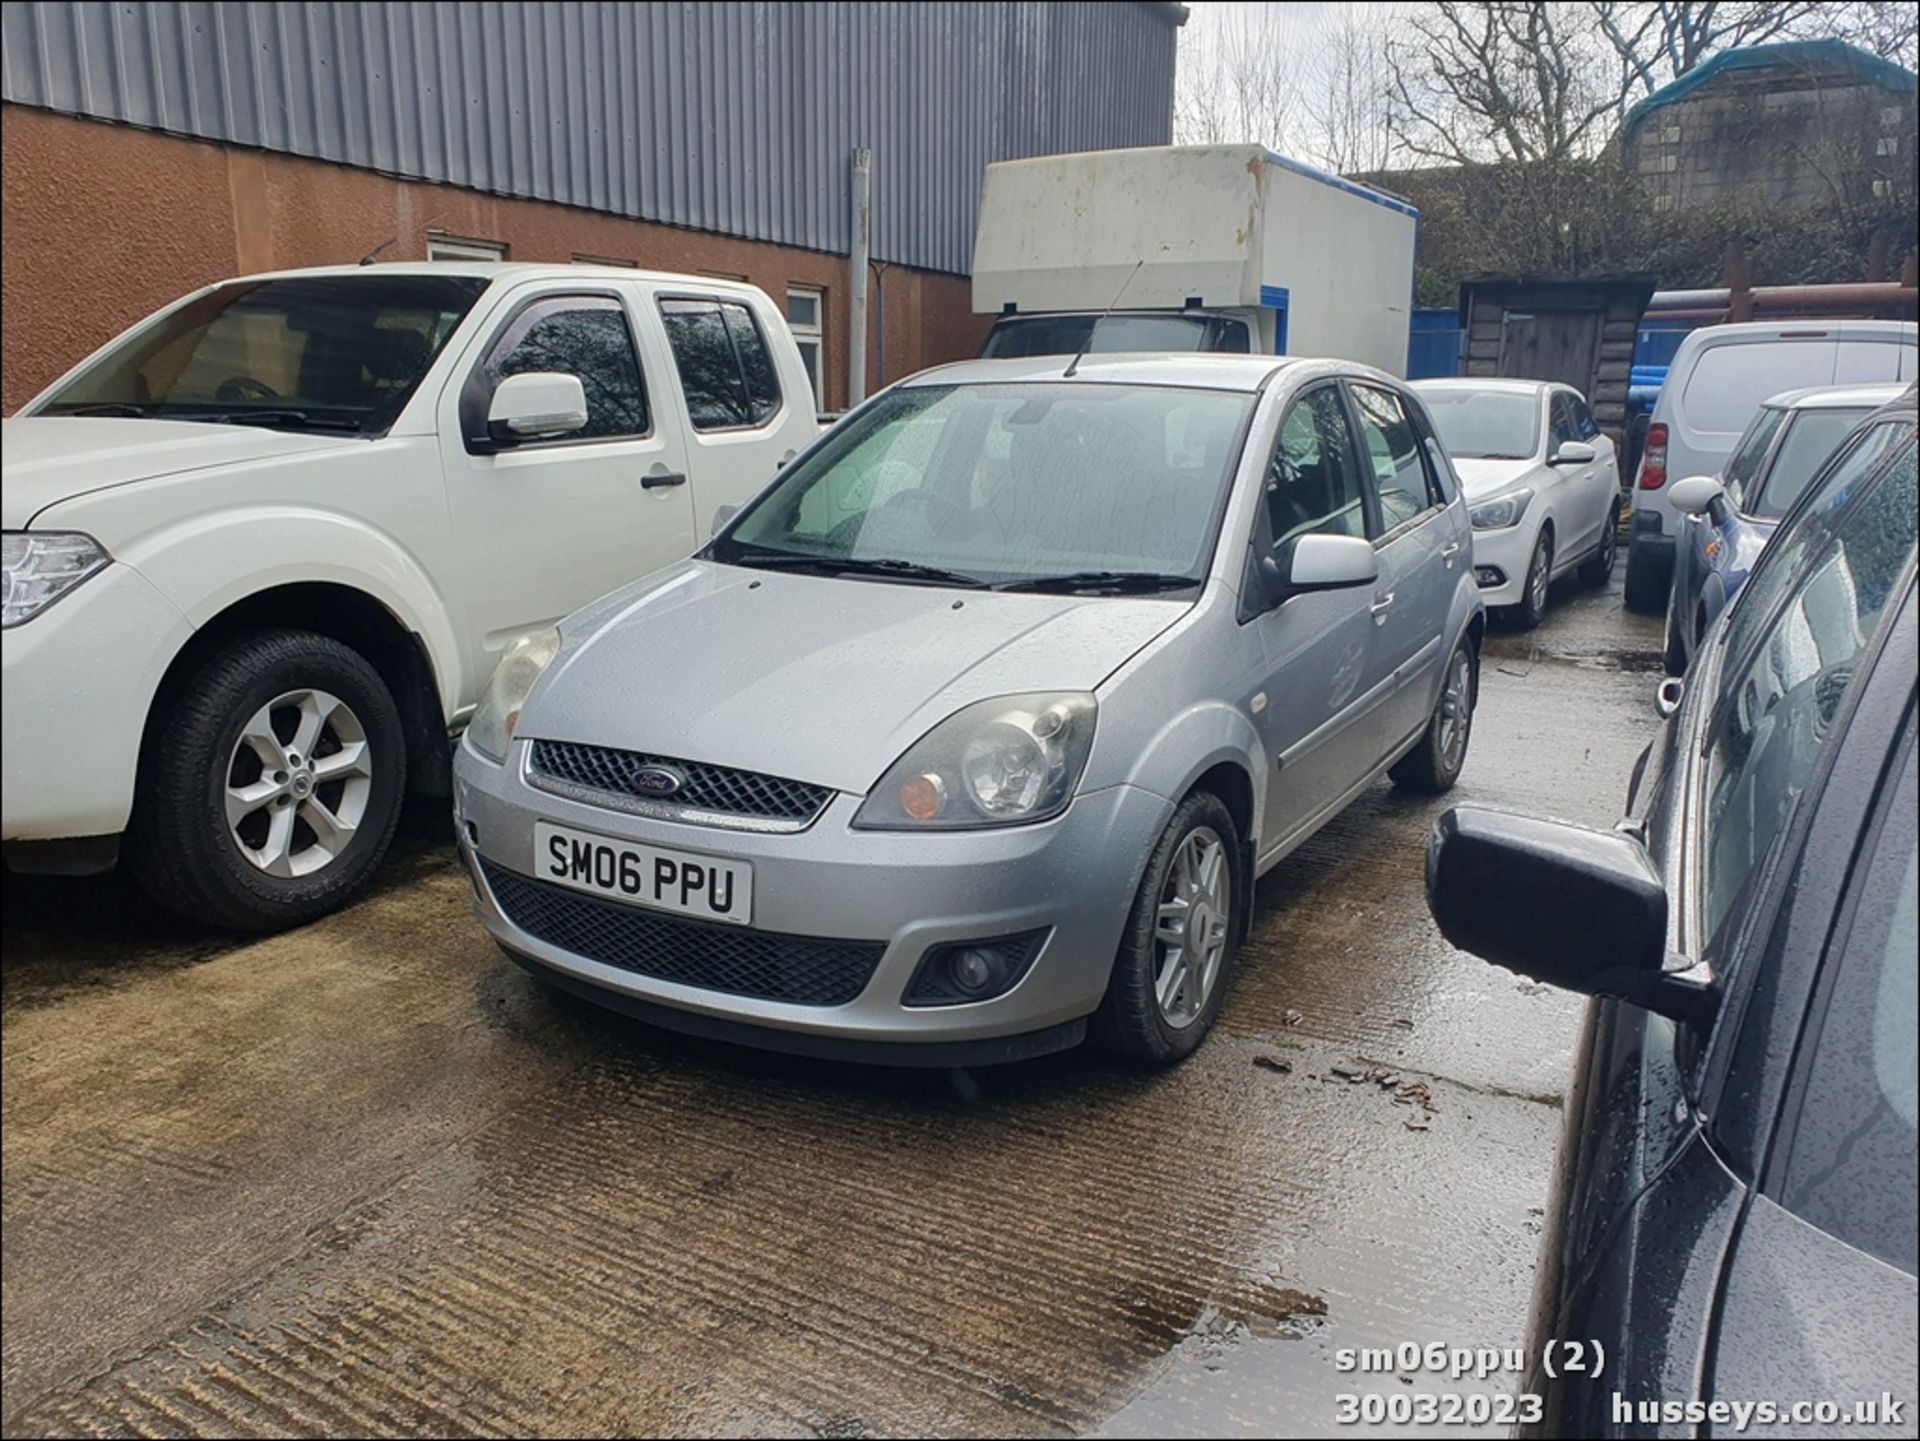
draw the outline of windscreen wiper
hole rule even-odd
[[[357,433],[361,428],[358,422],[338,418],[314,416],[304,411],[292,409],[261,409],[253,410],[165,416],[161,418],[193,422],[341,430]]]
[[[1164,573],[1133,571],[1090,570],[1079,572],[1017,580],[1000,583],[994,589],[1007,592],[1062,593],[1144,593],[1197,587],[1201,582],[1190,576]]]
[[[126,402],[104,402],[67,407],[51,408],[45,413],[52,415],[83,417],[144,418],[149,414],[147,409],[137,404]]]
[[[900,559],[819,556],[790,552],[757,551],[739,555],[733,563],[756,568],[810,570],[833,575],[866,575],[878,578],[981,589],[986,583],[977,577]]]

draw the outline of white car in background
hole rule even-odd
[[[186,915],[231,928],[264,929],[308,920],[348,899],[381,859],[408,789],[449,792],[450,733],[465,723],[503,650],[601,595],[686,556],[711,532],[716,512],[749,499],[818,434],[811,383],[779,309],[751,285],[607,267],[429,263],[294,271],[229,281],[194,293],[113,340],[4,423],[4,782],[0,813],[9,868],[76,873],[108,868],[123,849],[154,898]]]
[[[1568,385],[1528,380],[1467,378],[1417,381],[1414,385],[1459,476],[1472,518],[1475,575],[1483,601],[1528,629],[1542,620],[1552,580],[1576,568],[1584,583],[1599,586],[1610,580],[1616,559],[1619,486],[1614,443],[1598,429],[1584,398]]]

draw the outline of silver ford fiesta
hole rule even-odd
[[[1189,1055],[1214,1023],[1248,918],[1253,882],[1381,776],[1424,791],[1450,787],[1468,749],[1483,620],[1460,489],[1419,402],[1400,382],[1361,366],[1277,357],[1095,357],[969,363],[925,373],[882,392],[789,466],[690,560],[650,576],[509,647],[465,736],[456,765],[456,819],[481,921],[510,955],[542,978],[662,1025],[787,1049],[899,1064],[967,1065],[1029,1057],[1095,1037],[1124,1054],[1163,1064]]]

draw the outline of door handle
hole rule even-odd
[[[656,471],[643,476],[641,481],[643,488],[650,490],[680,486],[686,483],[687,477],[685,473],[662,471]]]
[[[1376,598],[1369,606],[1369,610],[1377,626],[1385,623],[1386,616],[1394,604],[1395,600],[1395,593],[1389,592]]]
[[[1440,553],[1445,565],[1450,568],[1453,561],[1459,554],[1463,548],[1463,542],[1456,540],[1443,547]]]

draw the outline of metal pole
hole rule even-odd
[[[868,322],[868,273],[870,229],[871,150],[857,147],[852,154],[852,246],[849,265],[850,335],[848,350],[848,409],[858,405],[866,398]]]

